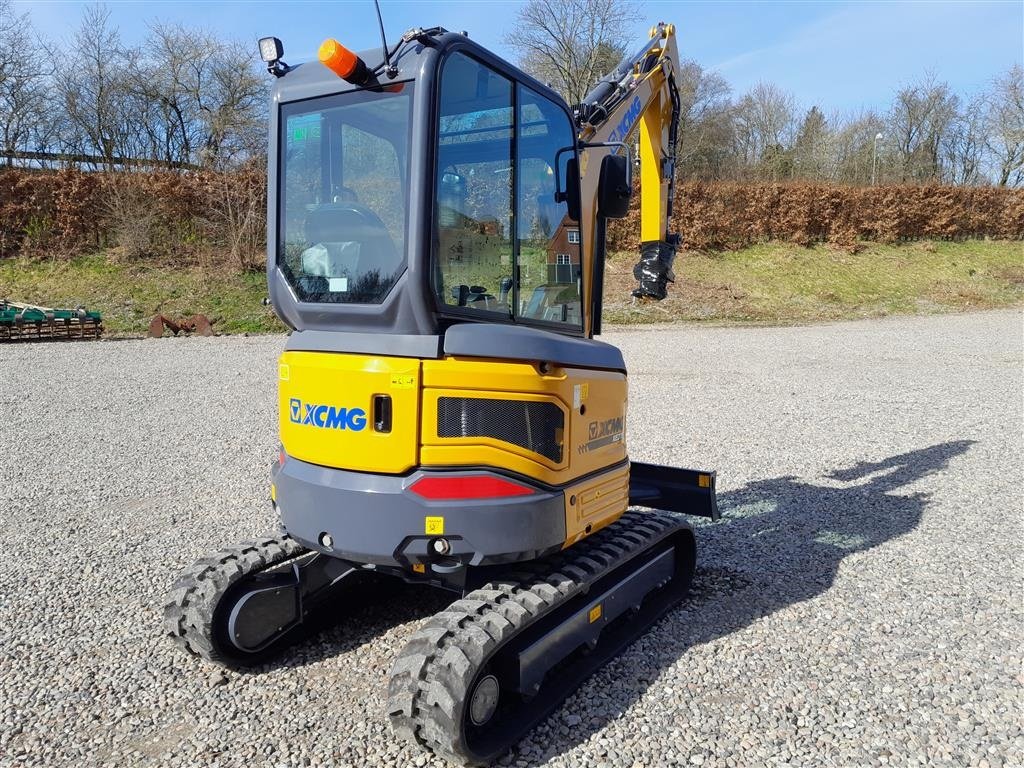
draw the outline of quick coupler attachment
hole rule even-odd
[[[638,298],[647,298],[660,301],[667,297],[667,284],[675,281],[675,275],[672,268],[674,262],[676,247],[674,243],[662,241],[642,242],[640,261],[634,266],[633,273],[635,278],[638,282],[638,287],[632,291],[632,295]]]

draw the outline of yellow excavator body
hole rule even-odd
[[[620,350],[594,338],[601,330],[607,219],[625,216],[633,190],[631,150],[638,147],[642,253],[634,272],[638,300],[659,300],[668,290],[678,238],[669,231],[679,110],[674,27],[659,23],[643,45],[571,108],[557,93],[463,35],[437,28],[409,30],[392,48],[356,54],[334,39],[320,47],[320,61],[289,67],[276,38],[261,39],[260,51],[277,80],[272,99],[268,172],[268,285],[274,310],[292,330],[277,366],[280,450],[272,468],[270,495],[283,532],[221,551],[188,570],[174,587],[165,612],[167,632],[183,649],[210,661],[237,667],[261,663],[304,635],[324,616],[338,617],[385,582],[435,587],[455,593],[453,603],[419,627],[397,658],[388,687],[387,717],[397,735],[455,763],[487,765],[554,709],[585,678],[684,598],[695,570],[695,534],[679,513],[716,519],[715,473],[634,462],[627,453],[627,367]]]

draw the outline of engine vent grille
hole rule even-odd
[[[469,437],[488,437],[519,446],[556,462],[561,462],[563,453],[564,413],[555,403],[478,398],[440,397],[438,401],[438,436],[444,438]]]

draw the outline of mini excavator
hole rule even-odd
[[[267,276],[273,309],[292,330],[278,364],[280,454],[272,467],[270,495],[283,528],[279,534],[226,549],[197,562],[174,586],[165,613],[166,631],[185,651],[234,668],[262,664],[328,616],[343,617],[354,587],[365,598],[379,582],[429,585],[453,593],[454,602],[422,624],[395,660],[389,684],[387,714],[396,733],[457,764],[486,764],[502,755],[589,676],[685,597],[695,570],[695,533],[679,513],[718,519],[714,473],[630,462],[625,442],[627,375],[620,349],[600,341],[606,220],[626,215],[632,192],[631,144],[638,144],[642,245],[634,294],[645,301],[665,298],[678,238],[669,233],[679,101],[674,27],[658,23],[647,41],[572,108],[557,93],[461,34],[440,28],[408,30],[395,45],[357,54],[328,39],[315,62],[288,67],[279,39],[260,40],[261,53],[275,79],[270,119]]]

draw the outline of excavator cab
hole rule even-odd
[[[395,78],[350,84],[322,65],[296,67],[278,81],[275,98],[280,108],[272,118],[271,205],[275,212],[268,269],[272,301],[282,319],[298,332],[325,331],[435,337],[456,322],[501,323],[582,338],[590,336],[589,307],[584,304],[585,225],[580,222],[577,134],[572,114],[558,95],[459,35],[426,32],[397,60]]]
[[[630,100],[659,93],[648,81],[673,63],[669,28],[662,25],[635,65],[619,78],[639,78],[637,87],[602,89],[601,109],[571,110],[558,94],[462,35],[439,29],[409,31],[391,50],[353,54],[331,39],[321,49],[321,61],[290,68],[280,62],[281,45],[269,45],[273,87],[268,172],[268,285],[275,312],[292,329],[278,364],[280,454],[272,469],[271,497],[286,534],[247,545],[185,575],[167,609],[169,633],[188,650],[221,663],[251,666],[289,643],[339,588],[366,574],[444,588],[466,597],[429,623],[395,663],[388,712],[396,731],[453,760],[479,763],[492,759],[567,695],[577,682],[684,595],[694,570],[694,535],[681,517],[626,511],[631,504],[716,518],[715,473],[631,463],[626,452],[627,369],[619,349],[593,338],[600,326],[605,219],[625,213],[631,191],[624,141],[641,116]],[[655,201],[665,201],[661,175]]]

